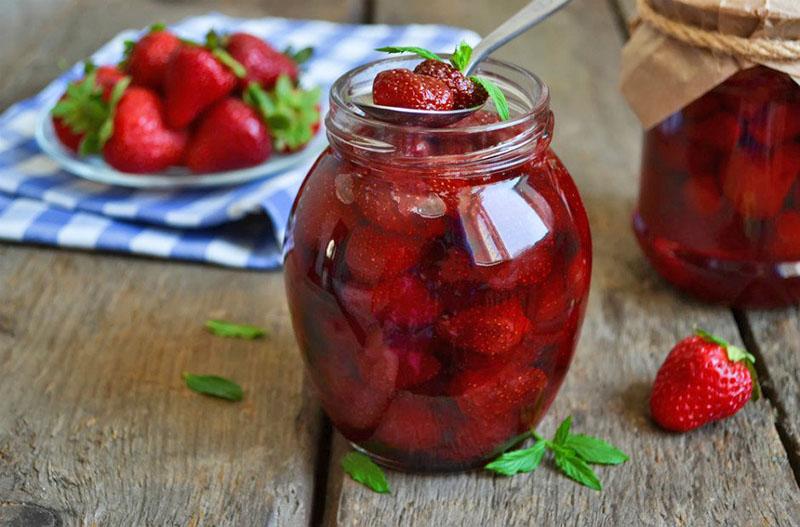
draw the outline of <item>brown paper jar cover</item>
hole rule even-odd
[[[756,61],[691,45],[665,34],[643,21],[636,25],[629,41],[623,49],[621,78],[621,91],[645,129],[649,129],[711,90],[739,71],[750,68],[758,64],[786,73],[800,84],[800,61]],[[752,39],[761,38],[800,40],[800,0],[647,0],[650,6],[658,13],[672,20],[709,31]]]

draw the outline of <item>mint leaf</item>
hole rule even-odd
[[[488,79],[477,76],[471,76],[470,79],[484,88],[493,102],[500,118],[503,121],[508,120],[510,116],[510,112],[507,100],[504,93],[502,91],[498,86]]]
[[[232,381],[218,376],[210,375],[197,375],[184,372],[182,376],[188,388],[198,393],[224,399],[231,401],[240,401],[243,397],[243,390],[239,385]]]
[[[536,469],[540,464],[546,451],[546,441],[539,441],[532,446],[533,447],[507,452],[485,466],[485,469],[507,476],[512,476],[519,473],[527,473]]]
[[[588,463],[614,465],[620,464],[630,459],[627,455],[615,447],[600,439],[586,435],[579,434],[569,436],[564,443],[565,447],[574,451],[577,456]]]
[[[456,48],[450,59],[451,64],[457,69],[463,73],[468,65],[473,50],[471,46],[466,43],[463,40]]]
[[[362,484],[374,491],[380,493],[389,493],[390,489],[383,470],[377,465],[367,456],[359,452],[349,452],[341,461],[341,465],[343,469],[353,480]]]
[[[389,46],[385,47],[377,48],[376,51],[384,52],[392,54],[411,53],[415,54],[423,58],[444,62],[444,60],[436,54],[423,48],[417,47],[406,47]]]
[[[560,424],[554,436],[553,441],[556,445],[563,446],[569,435],[569,431],[571,427],[572,421],[572,416],[569,416]]]
[[[602,486],[599,480],[589,465],[574,454],[567,450],[559,449],[555,454],[555,460],[556,464],[566,476],[583,485],[598,491],[602,490]]]
[[[217,336],[228,338],[239,338],[249,340],[253,340],[264,336],[267,332],[263,329],[252,325],[237,324],[225,321],[212,319],[205,322],[205,326],[208,331]]]

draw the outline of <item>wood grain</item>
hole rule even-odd
[[[0,370],[3,374],[0,402],[0,525],[216,526],[227,525],[307,525],[311,519],[320,416],[316,403],[305,396],[301,361],[289,326],[281,275],[227,270],[192,265],[0,244]],[[122,29],[161,20],[169,22],[213,9],[240,16],[299,16],[349,21],[360,15],[360,0],[338,0],[311,4],[272,1],[32,0],[5,5],[0,27],[5,42],[0,52],[0,108],[37,91],[64,67],[84,57]],[[239,381],[246,390],[246,400],[235,405],[188,392],[179,376],[183,370],[224,375]],[[265,341],[247,342],[216,338],[203,331],[202,322],[213,316],[265,325],[271,334]]]
[[[585,199],[593,230],[595,253],[592,293],[585,327],[574,364],[560,396],[540,428],[548,435],[565,416],[573,414],[576,430],[606,438],[633,456],[623,467],[598,469],[606,488],[601,494],[576,485],[546,466],[531,475],[505,479],[478,472],[453,476],[421,476],[391,472],[392,497],[376,495],[342,476],[337,457],[348,448],[339,436],[332,460],[326,521],[328,525],[681,525],[794,525],[800,517],[800,495],[774,424],[774,409],[767,400],[751,406],[732,419],[686,435],[670,435],[657,430],[648,419],[647,400],[654,373],[673,344],[699,325],[736,340],[738,329],[729,310],[703,306],[680,297],[649,269],[633,239],[629,224],[636,194],[641,129],[616,90],[620,47],[623,41],[607,2],[577,2],[499,54],[534,70],[551,86],[556,123],[555,147],[571,170]],[[461,13],[451,11],[444,0],[417,2],[378,2],[378,21],[445,21],[485,32],[522,5],[521,1],[495,1],[491,5],[475,3]],[[741,500],[742,493],[758,498]]]

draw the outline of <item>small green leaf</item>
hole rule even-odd
[[[504,93],[502,91],[498,86],[488,79],[477,76],[471,76],[470,79],[474,82],[481,85],[486,91],[494,104],[500,119],[504,121],[509,119],[510,115],[510,112],[507,100]]]
[[[527,473],[536,469],[540,464],[546,451],[546,443],[543,441],[539,441],[532,446],[533,447],[507,452],[485,466],[485,469],[507,476],[512,476],[519,473]]]
[[[598,491],[602,490],[602,486],[599,480],[589,465],[575,455],[566,450],[559,450],[555,452],[555,459],[556,465],[560,468],[563,473],[575,481],[583,485]]]
[[[301,65],[309,60],[313,54],[315,48],[311,47],[303,48],[297,51],[296,51],[290,46],[283,51],[283,54],[291,58],[296,64]]]
[[[220,320],[211,319],[205,322],[205,326],[211,333],[217,336],[229,338],[239,338],[249,340],[260,338],[266,335],[266,331],[262,328],[250,325],[238,324]]]
[[[751,400],[756,401],[760,399],[762,395],[762,391],[756,370],[754,364],[750,360],[745,360],[745,365],[750,373],[752,388]]]
[[[563,446],[568,438],[572,422],[572,416],[569,416],[560,424],[554,436],[553,441],[556,445]]]
[[[239,62],[231,56],[228,52],[218,46],[212,50],[213,55],[221,62],[231,70],[237,78],[244,78],[247,74],[246,68]]]
[[[457,69],[463,73],[468,65],[473,50],[471,46],[465,42],[463,40],[456,48],[450,59],[451,64]]]
[[[377,465],[367,456],[358,452],[349,452],[341,461],[341,465],[344,470],[353,480],[362,484],[374,491],[380,493],[389,493],[390,489],[383,470]]]
[[[149,32],[157,32],[166,30],[167,27],[165,23],[161,22],[160,22],[152,24],[149,28]]]
[[[231,401],[240,401],[243,397],[243,390],[238,384],[232,381],[218,376],[210,375],[197,375],[185,372],[181,374],[188,388],[199,393]]]
[[[408,47],[388,46],[375,49],[378,51],[392,54],[411,53],[415,54],[423,58],[445,62],[442,58],[436,54],[423,48],[417,47]]]
[[[582,459],[588,463],[615,465],[620,464],[630,459],[625,453],[608,443],[600,439],[586,435],[579,434],[569,436],[564,444],[565,447],[572,450]]]

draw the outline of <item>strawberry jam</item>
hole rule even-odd
[[[647,132],[645,139],[639,208],[634,217],[634,228],[644,251],[656,269],[674,285],[704,300],[742,307],[778,307],[800,301],[800,145],[800,87],[788,75],[760,66],[739,73]]]
[[[387,466],[408,470],[460,470],[479,466],[519,439],[519,435],[537,424],[556,395],[569,366],[583,318],[591,272],[591,245],[587,217],[572,179],[549,146],[553,123],[546,86],[525,71],[491,60],[482,69],[508,91],[512,118],[502,123],[489,108],[446,128],[430,129],[390,125],[360,115],[348,98],[358,84],[369,85],[376,63],[353,71],[335,83],[326,124],[331,147],[320,156],[304,183],[295,202],[285,245],[286,288],[295,333],[321,404],[338,430],[360,449]],[[376,66],[413,68],[408,59],[388,59]]]

